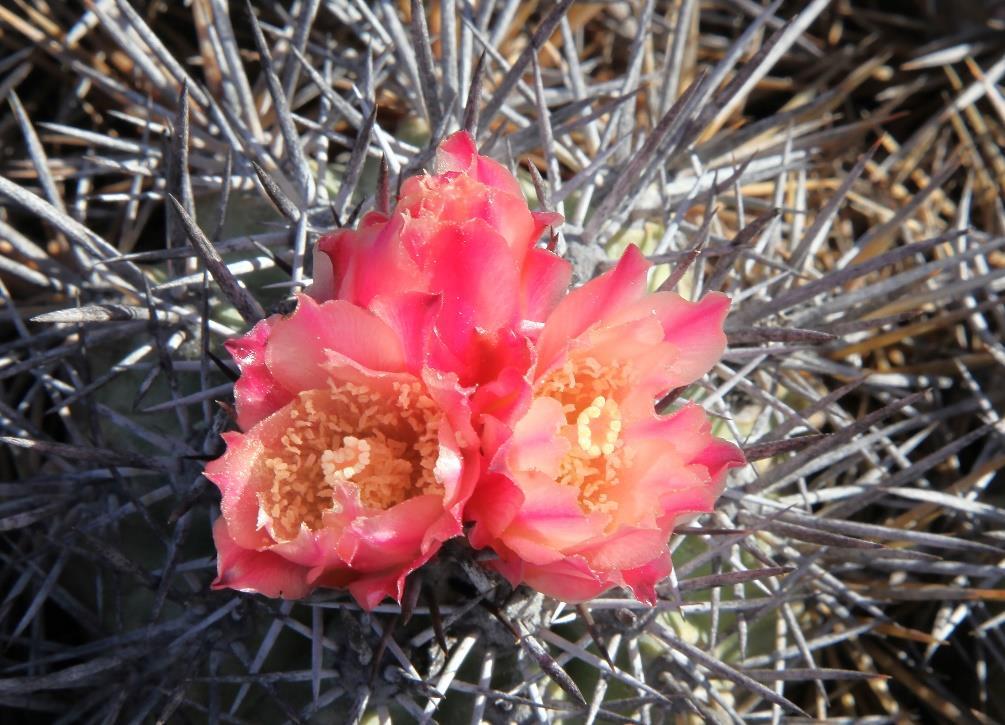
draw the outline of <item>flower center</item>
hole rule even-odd
[[[337,486],[353,488],[366,509],[385,510],[405,500],[421,494],[442,494],[443,488],[433,475],[439,449],[438,436],[442,415],[419,381],[393,384],[391,392],[376,391],[368,386],[330,381],[327,389],[304,391],[288,405],[289,426],[263,459],[258,498],[262,510],[271,518],[274,536],[285,541],[295,538],[302,524],[312,531],[323,527],[323,514],[341,509],[333,494]]]
[[[582,451],[590,458],[612,455],[619,441],[622,422],[619,407],[615,401],[600,394],[588,406],[579,411],[576,420],[577,443]]]
[[[617,394],[631,385],[634,378],[633,370],[626,364],[601,364],[595,358],[569,359],[562,367],[550,372],[535,385],[535,395],[553,397],[561,403],[566,415],[566,423],[561,432],[571,443],[559,466],[558,483],[578,488],[579,505],[587,512],[614,512],[618,503],[609,496],[620,483],[619,473],[626,463],[626,453],[622,434],[623,422],[620,408],[616,400]]]

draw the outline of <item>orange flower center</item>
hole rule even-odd
[[[438,436],[442,415],[419,381],[393,384],[392,391],[383,392],[352,383],[338,383],[330,380],[328,389],[301,392],[289,405],[290,425],[264,460],[258,497],[261,508],[271,518],[275,537],[285,540],[294,539],[303,524],[312,531],[322,527],[324,513],[339,510],[332,491],[338,485],[355,487],[364,508],[385,510],[405,500],[421,494],[442,494],[443,489],[433,473],[438,454]]]
[[[619,471],[626,465],[627,453],[624,446],[622,413],[616,400],[620,392],[630,387],[635,377],[632,367],[625,363],[601,364],[595,358],[568,359],[563,366],[548,373],[535,386],[535,395],[552,397],[562,404],[567,420],[561,432],[571,445],[560,463],[558,483],[577,488],[579,504],[586,511],[611,513],[617,509],[617,502],[611,498],[611,492],[620,484]]]

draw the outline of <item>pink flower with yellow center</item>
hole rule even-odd
[[[406,293],[433,298],[431,337],[426,342],[431,366],[456,372],[464,386],[490,382],[506,367],[526,368],[531,362],[526,338],[520,332],[527,323],[542,322],[564,293],[572,273],[569,263],[549,251],[534,245],[545,229],[561,220],[559,214],[530,211],[516,178],[498,162],[478,154],[472,137],[462,130],[447,138],[438,148],[434,173],[405,179],[395,208],[387,215],[377,212],[366,213],[357,229],[340,230],[321,239],[315,257],[315,280],[310,293],[318,299],[343,299],[365,307]]]
[[[536,342],[536,364],[527,381],[510,395],[523,401],[509,420],[486,418],[482,446],[491,461],[466,509],[466,518],[475,521],[469,539],[477,548],[492,547],[500,558],[491,563],[514,584],[522,582],[544,593],[568,601],[587,600],[616,585],[628,586],[641,601],[655,601],[655,584],[671,571],[667,539],[677,523],[711,509],[722,488],[726,470],[745,461],[738,448],[712,435],[704,410],[690,403],[665,416],[656,414],[654,402],[671,390],[696,381],[720,358],[726,342],[722,327],[730,299],[714,292],[693,304],[670,292],[646,292],[647,263],[636,247],[629,247],[616,268],[569,293],[547,318]]]
[[[242,372],[234,390],[241,433],[225,433],[226,453],[206,467],[204,474],[222,490],[222,515],[213,528],[218,554],[218,575],[213,588],[229,588],[297,599],[319,586],[347,587],[363,608],[371,609],[387,595],[400,600],[405,576],[430,558],[444,541],[461,533],[461,514],[481,466],[467,398],[454,375],[437,372],[423,364],[420,349],[425,330],[414,322],[428,302],[410,297],[387,301],[370,311],[340,300],[321,303],[301,294],[291,317],[273,316],[228,345]]]

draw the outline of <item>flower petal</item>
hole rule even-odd
[[[337,298],[365,306],[377,295],[424,289],[425,279],[399,238],[405,221],[401,214],[397,214],[389,218],[377,212],[371,212],[364,216],[357,230],[340,230],[319,240],[318,249],[328,257],[331,263]]]
[[[222,495],[221,508],[223,517],[229,524],[229,536],[241,547],[248,549],[262,549],[273,543],[266,533],[258,528],[259,503],[254,479],[259,458],[264,450],[259,440],[251,436],[234,432],[222,434],[227,447],[225,454],[207,464],[203,474],[219,487]]]
[[[321,250],[319,243],[315,243],[313,250],[313,262],[312,283],[306,291],[309,295],[319,302],[323,302],[335,298],[337,291],[334,267],[330,256]]]
[[[564,221],[563,215],[559,213],[550,211],[531,211],[534,222],[537,236],[547,228],[561,225]]]
[[[439,446],[438,459],[434,469],[436,480],[442,484],[444,489],[442,505],[460,520],[461,509],[472,493],[481,465],[478,453],[479,439],[472,426],[472,420],[467,391],[459,386],[456,375],[425,368],[422,377],[429,395],[443,413],[445,421],[440,427],[438,441]]]
[[[498,473],[488,472],[480,478],[465,508],[465,518],[475,522],[469,533],[469,538],[474,548],[484,548],[504,533],[519,512],[524,500],[524,495],[518,486],[508,477]]]
[[[298,294],[298,307],[291,316],[275,321],[266,351],[266,362],[273,377],[288,391],[297,392],[325,387],[328,376],[325,367],[328,350],[341,354],[363,366],[378,371],[400,371],[405,369],[406,361],[401,342],[394,331],[372,313],[342,300],[328,301],[320,305],[307,295]]]
[[[436,495],[422,495],[404,501],[385,511],[358,518],[343,534],[337,545],[339,556],[353,569],[360,572],[381,572],[409,564],[421,556],[428,532],[436,525],[436,534],[448,538],[461,532],[460,525],[455,521],[453,527],[440,521],[444,513],[441,497]]]
[[[658,555],[666,546],[668,535],[663,531],[656,529],[646,529],[623,526],[614,534],[606,535],[599,540],[577,548],[572,552],[585,558],[594,570],[603,571],[615,571],[637,568],[644,565]]]
[[[450,172],[467,173],[471,171],[476,162],[477,156],[477,147],[473,138],[468,132],[462,130],[454,133],[444,140],[437,149],[434,164],[434,173],[438,175]]]
[[[556,360],[569,341],[581,334],[591,326],[617,314],[625,307],[635,302],[645,293],[646,275],[649,264],[637,247],[629,245],[615,268],[591,280],[568,294],[558,305],[546,321],[538,342],[538,375],[543,374]]]
[[[364,576],[349,582],[348,587],[350,593],[362,609],[368,612],[373,610],[380,602],[389,597],[400,603],[404,590],[405,573],[392,572],[376,576]]]
[[[687,403],[672,414],[655,418],[635,424],[625,434],[633,438],[646,438],[662,441],[672,441],[673,449],[685,463],[705,466],[713,479],[717,478],[728,468],[745,465],[745,458],[738,447],[711,434],[711,424],[704,409],[693,403]]]
[[[664,548],[660,555],[641,567],[627,570],[622,572],[622,577],[626,586],[631,590],[636,599],[650,605],[654,605],[658,598],[655,588],[657,584],[668,576],[672,570],[672,564],[669,551]]]
[[[534,247],[528,253],[523,266],[521,285],[521,318],[529,321],[543,322],[559,302],[567,289],[571,278],[572,268],[568,261],[544,249]]]
[[[709,476],[714,480],[718,481],[729,468],[744,466],[747,462],[741,450],[736,446],[726,441],[713,437],[703,451],[692,459],[692,463],[706,467]]]
[[[234,392],[238,423],[242,430],[247,430],[260,420],[279,409],[292,398],[292,394],[279,385],[267,367],[265,351],[274,324],[281,318],[277,315],[258,322],[246,335],[226,341],[225,347],[239,366],[240,376],[235,384]]]
[[[671,292],[662,292],[648,295],[630,308],[623,311],[620,317],[630,319],[652,316],[659,320],[664,330],[666,341],[673,346],[676,353],[668,366],[669,379],[668,386],[677,387],[690,384],[709,371],[721,357],[728,341],[722,327],[730,306],[730,298],[718,292],[708,293],[697,302],[690,302]]]
[[[578,558],[568,558],[556,563],[544,566],[525,565],[524,570],[524,583],[547,595],[566,602],[573,603],[587,601],[597,596],[611,587],[613,583],[606,581],[593,572],[587,564]]]
[[[462,337],[475,327],[493,331],[516,320],[518,302],[513,294],[518,287],[518,270],[504,238],[483,220],[474,219],[457,226],[443,226],[434,232],[428,243],[437,250],[428,261],[431,290],[443,295],[443,306],[440,317],[440,330],[447,340]]]
[[[527,410],[532,398],[532,392],[525,376],[525,368],[505,367],[489,382],[479,385],[471,397],[471,404],[473,420],[480,421],[484,426],[486,419],[491,418],[504,427],[507,422],[515,420]],[[495,438],[482,431],[482,448],[487,460],[491,460],[504,438]],[[510,431],[506,425],[506,438]]]
[[[407,292],[400,294],[379,295],[373,298],[369,306],[370,310],[397,334],[402,346],[405,360],[405,367],[409,372],[416,373],[423,367],[427,353],[428,341],[441,300],[436,295],[418,292]]]
[[[578,490],[573,487],[559,485],[549,476],[533,471],[521,471],[516,474],[518,484],[524,496],[523,505],[504,535],[507,545],[515,548],[513,542],[517,539],[526,540],[549,547],[557,551],[563,551],[590,540],[601,533],[608,517],[597,513],[585,514],[578,503]]]
[[[522,195],[522,191],[511,173],[499,163],[490,158],[478,155],[475,142],[471,135],[465,131],[458,131],[443,141],[438,148],[434,165],[434,172],[438,175],[450,173],[459,173],[470,174],[486,185],[517,196]]]
[[[566,423],[566,415],[561,403],[550,397],[537,397],[531,404],[530,408],[515,426],[507,456],[507,465],[511,470],[528,471],[538,471],[552,478],[558,477],[560,463],[570,448],[570,442],[560,434],[560,430]]]
[[[214,523],[213,536],[218,555],[218,576],[210,586],[214,589],[228,588],[248,592],[255,592],[271,597],[281,597],[287,599],[301,599],[311,592],[312,587],[307,584],[308,568],[293,564],[282,557],[269,551],[257,551],[239,546],[230,535],[226,520],[222,516]]]
[[[659,295],[661,304],[657,308],[657,314],[666,331],[666,340],[677,348],[680,356],[672,365],[672,371],[676,377],[674,385],[686,385],[696,380],[710,370],[723,354],[727,341],[722,325],[730,307],[730,298],[718,292],[707,293],[696,304],[676,299],[670,292]]]

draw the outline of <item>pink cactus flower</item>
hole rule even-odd
[[[242,371],[235,393],[240,432],[224,434],[227,452],[207,466],[204,474],[222,490],[222,515],[213,528],[218,555],[218,576],[212,587],[258,592],[272,597],[301,598],[320,586],[347,587],[360,605],[369,610],[386,596],[401,599],[405,576],[428,560],[445,540],[461,534],[461,515],[479,472],[478,443],[472,428],[468,399],[454,375],[437,372],[422,364],[420,350],[428,299],[408,294],[366,310],[340,299],[321,303],[301,294],[296,311],[288,317],[272,316],[227,345]]]
[[[654,402],[669,391],[696,381],[719,359],[727,342],[721,326],[730,306],[728,297],[712,292],[693,304],[670,292],[648,293],[645,287],[648,264],[636,247],[629,247],[617,267],[568,294],[547,318],[536,342],[536,364],[528,380],[513,385],[510,398],[522,400],[513,419],[488,419],[483,436],[483,452],[492,458],[468,505],[465,516],[475,522],[469,536],[474,547],[493,547],[499,558],[491,563],[514,585],[521,582],[564,601],[584,601],[616,585],[629,587],[638,599],[653,603],[656,583],[671,571],[667,541],[674,526],[697,514],[711,510],[722,489],[726,470],[745,461],[738,448],[712,435],[703,409],[690,403],[665,416],[656,414]]]
[[[342,299],[367,308],[405,292],[435,297],[432,333],[426,344],[431,366],[456,372],[463,386],[492,382],[507,367],[526,369],[530,362],[526,337],[521,332],[544,320],[565,292],[571,273],[569,263],[535,244],[544,230],[562,220],[558,214],[531,211],[515,178],[500,163],[478,154],[472,136],[462,131],[449,136],[438,149],[434,173],[405,179],[395,208],[387,215],[376,212],[366,213],[357,229],[340,230],[320,240],[315,258],[315,280],[310,293],[319,300]]]
[[[204,472],[222,490],[222,515],[214,527],[219,573],[213,586],[299,599],[318,587],[346,587],[366,610],[388,596],[401,600],[405,577],[432,557],[445,540],[462,534],[462,521],[471,521],[470,542],[498,553],[493,565],[508,579],[568,601],[586,600],[616,585],[629,587],[641,601],[655,601],[655,584],[671,571],[667,540],[675,525],[714,506],[728,468],[744,463],[739,449],[713,436],[704,411],[690,403],[665,416],[654,410],[657,398],[700,377],[717,361],[726,345],[722,325],[730,300],[714,293],[693,304],[672,293],[646,293],[647,262],[632,246],[614,270],[565,295],[571,266],[535,243],[558,216],[530,211],[515,179],[498,163],[478,155],[471,137],[460,131],[440,145],[434,174],[406,179],[393,212],[367,214],[357,230],[341,230],[319,242],[313,286],[292,315],[270,317],[227,346],[242,371],[234,390],[240,433],[224,434],[228,450]]]

